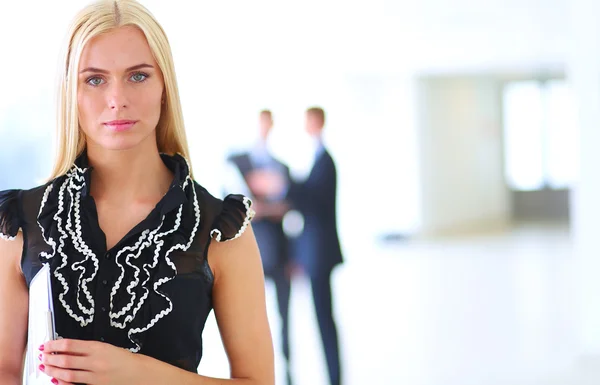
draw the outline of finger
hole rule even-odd
[[[52,379],[52,384],[57,385],[76,385],[75,383],[63,381],[56,379]]]
[[[76,385],[76,384],[69,382],[62,381],[54,378],[52,378],[50,383],[54,385]]]
[[[69,382],[62,381],[54,379],[57,381],[52,383],[54,384],[57,385],[76,385],[76,384]]]
[[[89,355],[94,348],[98,343],[94,341],[88,341],[69,339],[61,339],[46,342],[41,349],[44,353],[62,353],[74,355]]]
[[[92,378],[91,373],[92,372],[75,370],[65,369],[61,368],[42,364],[39,369],[52,378],[57,380],[59,384],[67,384],[69,385],[77,383],[91,383]],[[57,383],[53,382],[55,384]]]
[[[42,358],[41,363],[47,366],[51,366],[65,369],[86,370],[91,370],[89,357],[66,354],[50,354],[46,353],[42,354]]]

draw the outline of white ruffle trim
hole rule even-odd
[[[47,260],[53,258],[57,253],[62,257],[60,266],[54,271],[54,275],[62,285],[62,291],[59,295],[59,300],[65,309],[67,313],[83,327],[92,322],[94,318],[94,307],[95,303],[91,294],[88,288],[88,283],[91,282],[96,275],[99,267],[97,259],[91,250],[82,240],[79,210],[80,190],[82,186],[76,186],[73,179],[82,181],[83,176],[76,174],[86,172],[76,166],[75,169],[67,174],[67,178],[59,190],[59,202],[57,211],[53,217],[57,224],[57,228],[60,234],[58,248],[55,241],[51,238],[46,239],[45,231],[40,225],[42,236],[47,244],[52,247],[52,253],[41,252],[40,256]],[[71,308],[64,298],[71,288],[69,286],[67,281],[61,272],[68,264],[68,257],[63,251],[68,235],[63,227],[62,219],[59,215],[65,211],[64,196],[66,189],[74,202],[76,229],[75,233],[72,229],[71,214],[73,207],[69,207],[69,212],[67,218],[66,228],[71,235],[75,247],[86,256],[86,260],[74,263],[71,267],[74,270],[78,270],[82,271],[77,288],[77,306],[84,316],[78,315]],[[85,268],[79,265],[90,258],[93,260],[95,269],[90,278],[83,279],[86,273]],[[41,213],[47,202],[48,197],[54,186],[50,185],[45,191],[40,208]],[[87,307],[81,303],[81,290],[89,303]],[[77,191],[74,196],[73,190]]]
[[[0,239],[3,239],[7,241],[14,241],[16,238],[16,236],[11,236],[13,237],[4,234],[0,232]]]
[[[199,204],[194,183],[189,174],[182,188],[185,190],[189,183],[193,192],[193,201],[195,216],[195,224],[187,244],[177,244],[171,247],[165,254],[165,260],[174,272],[173,277],[164,277],[153,283],[153,290],[168,302],[168,307],[157,314],[152,318],[148,324],[140,328],[133,328],[128,331],[128,336],[131,342],[136,343],[136,348],[129,349],[133,352],[139,352],[140,346],[133,340],[133,335],[141,333],[146,331],[153,327],[158,321],[173,311],[173,306],[172,301],[163,293],[159,291],[160,286],[174,278],[177,273],[176,267],[169,257],[172,252],[176,250],[186,251],[190,248],[194,240],[200,224],[201,217]],[[146,267],[154,268],[158,264],[159,252],[164,243],[161,238],[176,231],[179,227],[181,223],[183,205],[181,205],[178,211],[174,228],[164,233],[159,234],[155,239],[156,247],[153,264],[149,266],[145,264],[143,269],[147,272]],[[143,301],[141,301],[135,312],[139,310]],[[147,292],[145,285],[146,281],[142,285]],[[144,301],[147,296],[145,294]]]
[[[58,209],[54,216],[60,236],[57,245],[54,239],[47,237],[39,222],[44,240],[52,249],[51,253],[39,253],[42,258],[49,260],[58,253],[62,258],[62,263],[53,273],[62,286],[62,291],[58,298],[68,314],[83,327],[93,322],[95,303],[89,289],[89,283],[95,279],[99,269],[99,262],[97,257],[83,239],[82,233],[80,208],[81,194],[80,190],[85,182],[83,174],[86,170],[75,166],[73,170],[67,174],[67,178],[60,188]],[[133,321],[150,294],[146,286],[151,275],[149,269],[157,267],[164,242],[162,238],[178,230],[181,224],[183,204],[178,209],[175,226],[171,229],[158,234],[164,223],[164,215],[157,229],[143,231],[135,245],[125,247],[118,252],[115,258],[121,272],[111,291],[109,315],[111,326],[124,329]],[[133,335],[147,331],[173,310],[172,301],[163,293],[159,291],[160,286],[173,279],[177,272],[176,266],[168,256],[175,250],[187,250],[192,244],[200,224],[200,208],[193,180],[188,174],[183,186],[184,191],[191,183],[195,216],[194,228],[187,243],[174,245],[165,254],[166,263],[174,272],[174,276],[161,278],[153,284],[153,291],[168,302],[168,306],[157,314],[143,327],[129,329],[128,334],[129,340],[137,346],[130,351],[137,352],[142,348],[133,340]],[[85,316],[76,315],[64,298],[71,289],[61,272],[68,264],[68,257],[64,252],[65,240],[70,236],[75,248],[86,258],[70,266],[75,271],[81,271],[77,289],[77,307]],[[156,246],[152,263],[142,265],[147,277],[141,284],[145,292],[136,304],[136,295],[133,291],[139,284],[140,269],[130,262],[134,259],[139,258],[143,250],[155,243]],[[124,253],[126,254],[124,263],[134,270],[134,278],[127,286],[127,292],[130,296],[128,303],[121,309],[114,309],[114,298],[124,280],[125,270],[122,261]],[[64,194],[68,192],[73,203],[69,209],[65,229],[60,216],[65,210]],[[45,191],[39,211],[40,215],[54,186],[50,185]],[[91,259],[95,270],[85,279],[86,273],[83,265]],[[80,299],[84,296],[90,306],[85,306]],[[74,229],[71,217],[72,213],[74,217]]]
[[[211,230],[210,234],[211,238],[215,239],[218,242],[225,242],[234,240],[240,237],[246,230],[255,214],[255,211],[251,207],[252,203],[251,199],[247,197],[243,197],[243,202],[246,209],[246,215],[244,221],[237,234],[233,237],[229,239],[222,240],[222,233],[219,229],[215,229]]]

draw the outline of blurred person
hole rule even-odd
[[[264,281],[259,252],[250,224],[253,214],[250,198],[233,194],[222,200],[215,198],[193,179],[170,46],[162,28],[150,13],[134,0],[112,0],[93,3],[78,13],[70,29],[60,72],[58,123],[58,154],[49,183],[29,190],[8,190],[0,192],[0,370],[3,385],[21,385],[28,324],[29,284],[44,263],[51,270],[56,332],[61,337],[39,346],[39,369],[51,377],[54,384],[124,385],[137,384],[274,384],[274,360],[264,295]],[[198,375],[197,369],[203,353],[202,333],[207,317],[213,308],[230,365],[231,381]]]
[[[343,261],[337,228],[336,217],[337,174],[334,161],[323,144],[322,135],[325,123],[325,111],[319,107],[308,108],[305,115],[305,129],[312,142],[312,153],[313,165],[305,180],[292,180],[288,188],[287,197],[295,210],[301,214],[304,220],[303,230],[293,242],[294,247],[293,260],[310,278],[314,304],[328,368],[330,383],[336,385],[341,384],[341,373],[337,327],[333,315],[331,276],[333,269]],[[249,176],[249,183],[252,189],[263,194],[270,194],[281,192],[282,180],[276,173],[259,172]]]
[[[252,199],[254,208],[256,212],[253,222],[253,228],[261,255],[265,276],[275,284],[279,312],[282,326],[281,333],[282,351],[286,361],[285,373],[288,385],[292,384],[290,365],[289,331],[290,263],[288,239],[283,228],[283,218],[289,208],[285,198],[285,191],[290,180],[288,167],[274,157],[269,151],[267,144],[268,139],[273,127],[273,119],[271,110],[262,110],[259,115],[259,139],[249,151],[230,156],[227,161],[236,169],[227,171],[228,174],[236,173],[241,177],[236,182],[235,177],[227,176],[234,183],[226,187],[227,193],[231,191],[243,191],[248,188],[247,179],[249,175],[262,171],[273,172],[282,178],[274,181],[277,185],[271,187],[274,193],[263,194],[252,189],[246,190]]]

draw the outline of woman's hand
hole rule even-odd
[[[40,347],[41,355],[40,369],[55,380],[53,384],[64,385],[70,385],[78,383],[92,385],[125,385],[138,384],[143,376],[144,357],[106,343],[101,342],[66,339],[50,341]]]

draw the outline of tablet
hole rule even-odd
[[[56,339],[51,279],[51,273],[48,263],[44,265],[31,281],[29,289],[28,341],[24,375],[26,380],[24,385],[52,385],[51,378],[41,371],[39,369],[40,362],[38,358],[40,353],[39,346],[50,340]]]

